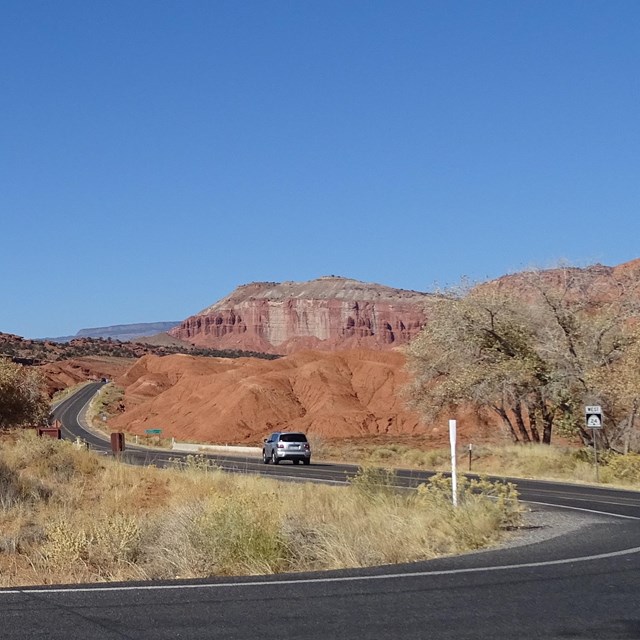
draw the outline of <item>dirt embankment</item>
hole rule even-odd
[[[446,429],[439,423],[432,427],[424,424],[417,413],[408,409],[403,399],[403,390],[408,380],[403,353],[355,350],[332,353],[307,351],[271,361],[250,358],[228,359],[199,358],[181,355],[163,357],[147,356],[140,359],[118,382],[125,390],[125,412],[109,420],[109,428],[141,434],[147,429],[162,429],[163,436],[180,440],[225,443],[258,443],[268,433],[275,430],[300,430],[329,439],[358,438],[407,438],[427,436],[434,443],[444,443]],[[479,428],[474,419],[472,427]]]

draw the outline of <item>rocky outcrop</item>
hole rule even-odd
[[[425,309],[430,299],[429,294],[362,282],[337,276],[328,276],[307,282],[265,282],[253,283],[239,287],[233,293],[188,319],[169,332],[172,336],[198,346],[218,348],[230,348],[286,354],[305,349],[331,350],[353,348],[390,349],[407,343],[416,336],[426,321]]]
[[[563,267],[538,271],[525,271],[504,276],[480,285],[480,289],[494,288],[505,294],[526,302],[530,300],[540,286],[551,290],[562,291],[564,296],[571,301],[594,305],[600,305],[622,300],[630,304],[640,303],[640,258],[614,267],[598,264],[583,268],[573,267]]]

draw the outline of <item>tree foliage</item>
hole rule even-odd
[[[408,349],[409,361],[415,380],[410,393],[414,405],[430,417],[443,410],[465,404],[498,416],[514,441],[550,443],[554,428],[566,434],[577,434],[587,443],[593,435],[584,428],[584,404],[603,404],[607,418],[607,428],[603,434],[606,446],[619,446],[624,441],[629,449],[640,404],[640,375],[638,371],[640,352],[640,332],[634,320],[638,313],[637,297],[620,285],[595,294],[588,280],[594,276],[587,271],[566,268],[545,272],[529,272],[518,275],[515,288],[500,281],[476,287],[464,286],[439,296],[430,312],[427,326]]]
[[[48,400],[45,389],[40,376],[36,370],[14,363],[6,359],[0,358],[0,429],[41,424],[45,421],[48,411]]]

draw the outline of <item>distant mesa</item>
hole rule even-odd
[[[438,294],[396,288],[335,275],[325,275],[311,281],[253,282],[239,286],[230,294],[183,321],[125,324],[79,330],[76,335],[44,339],[61,343],[85,339],[98,339],[140,343],[183,350],[193,348],[240,351],[269,355],[285,355],[308,349],[330,351],[360,348],[379,350],[391,350],[406,344],[416,337],[428,320],[429,310]],[[607,302],[620,296],[640,302],[640,258],[614,267],[595,265],[586,268],[570,267],[541,270],[538,275],[549,284],[561,286],[568,278],[570,283],[568,295],[595,302]],[[530,276],[525,272],[506,275],[478,286],[492,287],[525,300],[530,296]]]
[[[227,296],[184,321],[177,327],[170,330],[168,334],[197,346],[221,349],[230,348],[282,354],[293,353],[304,349],[337,350],[360,348],[387,350],[406,344],[415,337],[426,322],[425,309],[432,297],[427,293],[394,288],[380,284],[368,283],[340,276],[329,275],[305,282],[255,282],[240,286]]]
[[[72,340],[84,338],[112,339],[123,342],[130,341],[134,341],[139,338],[153,336],[160,333],[166,333],[171,329],[179,325],[179,321],[171,322],[155,322],[147,323],[125,324],[102,327],[82,329],[73,336],[65,336],[46,339],[57,342],[68,342]]]
[[[390,350],[405,345],[416,337],[428,320],[429,310],[437,294],[394,288],[329,274],[310,281],[254,282],[240,286],[227,296],[185,320],[168,332],[171,336],[198,347],[242,350],[285,355],[308,349],[330,351],[360,348],[378,350]],[[585,268],[562,268],[542,270],[539,276],[552,285],[561,286],[567,277],[571,280],[568,295],[596,302],[611,300],[619,296],[640,301],[640,260],[635,260],[613,267],[597,265]],[[525,272],[502,277],[478,286],[493,287],[526,300],[530,279]]]

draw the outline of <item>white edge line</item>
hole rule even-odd
[[[67,593],[109,592],[175,590],[190,589],[209,589],[251,587],[261,587],[306,584],[316,584],[399,579],[465,574],[553,566],[605,559],[640,553],[640,546],[627,549],[605,553],[579,557],[546,561],[484,567],[477,567],[458,569],[397,573],[360,576],[350,576],[262,581],[194,584],[168,585],[155,585],[100,587],[56,588],[51,589],[41,588],[32,588],[0,591],[0,595],[13,594],[37,594],[41,595]]]
[[[555,508],[573,510],[616,518],[635,520],[640,520],[640,517],[626,515],[578,507],[565,505],[561,505],[530,500],[521,500],[522,503],[527,504],[533,504]]]

